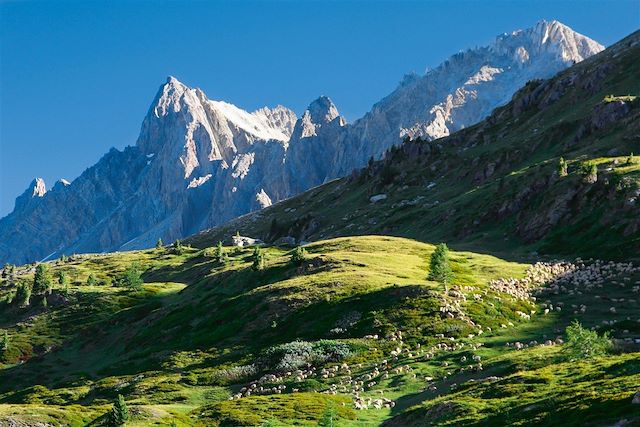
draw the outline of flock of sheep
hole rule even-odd
[[[475,323],[463,310],[468,300],[479,301],[487,297],[491,289],[497,299],[510,297],[531,304],[530,312],[516,311],[516,315],[528,321],[539,309],[544,310],[539,314],[545,315],[552,311],[562,311],[563,302],[552,302],[553,295],[580,295],[602,291],[592,297],[598,301],[608,300],[617,304],[638,304],[635,299],[609,298],[604,291],[604,285],[626,287],[633,293],[640,293],[640,280],[632,283],[631,276],[640,273],[640,267],[635,267],[630,263],[620,263],[578,259],[574,262],[536,263],[527,270],[524,277],[491,280],[487,289],[481,290],[472,286],[454,286],[444,295],[440,309],[441,317],[461,319],[477,329],[466,338],[472,338],[492,329]],[[287,392],[299,392],[301,388],[289,387],[282,382],[296,383],[312,378],[330,381],[330,385],[320,393],[329,394],[351,394],[354,409],[374,409],[393,408],[397,403],[384,396],[384,390],[374,388],[394,375],[407,375],[416,380],[419,376],[409,364],[434,359],[438,353],[464,350],[476,351],[483,343],[467,342],[440,334],[435,335],[440,341],[428,348],[416,343],[413,347],[404,342],[402,331],[396,331],[385,337],[387,343],[394,342],[393,348],[380,360],[367,366],[361,364],[351,365],[344,363],[319,369],[308,364],[305,369],[279,374],[268,374],[244,387],[229,399],[237,399],[255,394],[270,394]],[[480,355],[460,356],[458,368],[454,369],[446,361],[440,362],[444,372],[438,380],[444,380],[457,373],[483,371]],[[527,344],[518,342],[505,344],[517,350],[536,345],[554,345],[564,343],[559,335],[555,340],[546,340],[543,344],[533,340]],[[437,387],[433,377],[418,378],[424,380],[425,390],[436,391]],[[584,314],[589,308],[585,304],[572,304],[573,314]],[[363,337],[368,340],[379,340],[384,339],[376,334]],[[616,306],[611,306],[608,310],[613,316],[617,313]],[[500,327],[514,326],[512,322],[507,322]],[[367,393],[376,393],[376,396],[362,396]],[[450,388],[455,389],[457,384],[451,384]]]

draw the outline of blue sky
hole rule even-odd
[[[490,43],[497,34],[534,25],[540,19],[557,19],[607,46],[640,27],[640,0],[624,1],[496,1],[350,2],[276,1],[272,2],[120,1],[0,1],[0,216],[12,211],[14,200],[36,175],[44,178],[50,188],[58,178],[74,179],[112,147],[120,148],[135,144],[140,125],[157,90],[169,74],[189,85],[201,87],[211,99],[222,99],[249,110],[281,103],[299,113],[318,95],[329,95],[349,121],[356,119],[392,90],[406,72],[423,72],[459,50]]]

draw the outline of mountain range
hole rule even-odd
[[[442,64],[420,76],[413,74],[404,77],[396,90],[379,102],[361,119],[349,124],[328,97],[322,96],[311,103],[300,117],[282,105],[248,112],[226,102],[210,100],[201,89],[188,87],[172,76],[159,89],[143,122],[136,145],[121,150],[112,149],[71,183],[61,179],[48,191],[42,179],[36,178],[16,201],[14,211],[0,221],[0,261],[22,263],[58,257],[62,254],[114,251],[150,247],[159,239],[173,241],[262,208],[365,166],[369,160],[382,158],[388,150],[405,138],[433,140],[473,125],[510,100],[515,91],[529,81],[548,77],[603,50],[603,46],[556,21],[541,21],[531,28],[501,35],[490,45],[455,54]]]

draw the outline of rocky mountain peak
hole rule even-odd
[[[309,105],[307,109],[309,113],[311,120],[314,124],[322,124],[330,122],[334,119],[340,115],[336,107],[330,99],[326,96],[320,96]]]
[[[532,27],[522,30],[518,30],[511,33],[505,33],[497,37],[492,49],[501,54],[507,54],[527,63],[531,58],[545,55],[550,55],[568,64],[579,62],[590,56],[603,50],[605,47],[556,20],[549,21],[541,20]]]
[[[25,191],[21,195],[16,198],[15,205],[15,211],[20,209],[34,200],[38,200],[44,197],[47,192],[45,182],[42,178],[36,176],[31,182]]]
[[[31,196],[34,197],[43,197],[47,191],[46,188],[45,182],[42,178],[38,177],[34,179],[30,185],[31,192]]]
[[[62,178],[57,181],[56,182],[52,188],[51,191],[58,191],[67,187],[71,184],[70,183],[67,179]]]

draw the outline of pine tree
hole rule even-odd
[[[449,251],[447,245],[444,243],[439,243],[430,258],[430,270],[429,279],[437,281],[445,286],[445,293],[448,289],[448,284],[453,278],[453,273],[449,261]]]
[[[161,249],[163,248],[163,242],[161,238],[158,238],[158,239],[156,243],[156,249],[160,250]]]
[[[52,282],[50,273],[47,264],[38,264],[35,273],[33,286],[32,290],[34,295],[44,295],[52,292]]]
[[[564,177],[568,175],[568,165],[566,161],[565,161],[563,157],[561,157],[559,161],[558,169],[558,173],[560,177]]]
[[[31,290],[31,286],[27,283],[23,282],[18,285],[15,300],[19,307],[25,307],[30,304]]]
[[[222,264],[226,263],[227,259],[227,255],[223,248],[222,242],[220,241],[219,241],[216,247],[215,258],[217,262]]]
[[[628,157],[626,161],[626,165],[630,165],[634,163],[634,155],[632,151]]]
[[[592,184],[597,182],[598,176],[598,169],[596,164],[592,162],[587,162],[581,166],[581,171],[584,178],[583,179],[584,182]]]
[[[9,349],[10,341],[7,330],[6,332],[5,330],[3,336],[0,342],[0,349],[4,355]]]
[[[257,271],[261,271],[264,270],[265,266],[265,258],[263,250],[260,247],[256,246],[254,250],[253,257],[253,263],[252,268]]]
[[[13,270],[14,266],[12,264],[6,263],[3,269],[2,274],[2,278],[6,278],[10,276],[13,272]]]
[[[94,286],[97,284],[97,280],[95,276],[92,274],[90,274],[87,279],[87,285],[90,286]]]
[[[337,410],[332,406],[326,408],[321,417],[318,423],[318,426],[325,427],[333,427],[337,426],[337,422],[338,414]]]
[[[59,285],[64,288],[68,285],[69,281],[69,279],[67,274],[65,271],[59,270],[56,275]]]
[[[109,415],[109,424],[113,427],[118,427],[124,425],[129,419],[129,412],[125,401],[123,396],[119,394],[116,400],[113,405],[111,412]]]

